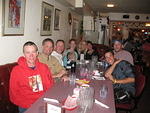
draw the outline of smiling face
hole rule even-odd
[[[117,52],[118,52],[122,50],[123,46],[119,41],[115,41],[113,46],[116,53]]]
[[[35,64],[35,62],[37,58],[38,53],[37,50],[36,46],[32,45],[26,45],[28,46],[24,46],[23,51],[25,57],[27,61],[27,64],[31,65],[29,64]]]
[[[56,47],[56,49],[55,49],[57,53],[62,54],[65,48],[65,46],[63,42],[62,41],[58,41],[60,42],[57,42]]]
[[[76,42],[75,41],[71,41],[69,44],[70,49],[75,50],[76,46]]]
[[[43,53],[46,55],[50,55],[52,52],[54,48],[54,46],[52,42],[50,41],[46,41],[45,43],[44,41],[43,48]]]
[[[105,58],[107,62],[111,65],[114,63],[115,59],[114,60],[114,56],[111,52],[107,52],[106,54],[105,52]]]
[[[87,46],[88,50],[92,50],[93,48],[92,44],[90,43],[88,43]]]

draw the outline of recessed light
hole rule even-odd
[[[114,7],[114,4],[107,4],[107,7]]]

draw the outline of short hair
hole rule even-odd
[[[51,42],[54,47],[54,41],[52,39],[48,38],[47,38],[42,41],[42,45],[43,45],[47,42]]]
[[[113,56],[114,54],[114,53],[112,49],[107,49],[106,51],[105,49],[104,56],[106,53],[110,53],[108,52],[112,53]]]
[[[34,42],[30,41],[26,42],[23,46],[23,53],[24,51],[25,46],[33,46],[37,49],[35,50],[38,51],[38,47],[37,46]]]
[[[69,45],[73,40],[76,44],[76,40],[74,39],[70,39],[69,41]]]
[[[56,46],[58,42],[61,42],[65,44],[64,40],[60,40],[60,39],[56,41]]]
[[[123,41],[121,40],[114,40],[112,41],[114,45],[115,42],[120,42],[118,43],[123,44]]]

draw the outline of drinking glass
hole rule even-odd
[[[98,56],[92,56],[92,61],[96,63],[97,63],[98,59]]]
[[[108,89],[109,88],[105,85],[102,85],[100,88],[100,97],[104,99],[105,98],[107,97]]]
[[[80,105],[81,112],[85,112],[84,113],[89,110],[93,107],[94,95],[94,89],[91,87],[81,87],[80,89],[78,101],[79,107]]]
[[[77,76],[73,73],[71,73],[69,77],[70,85],[75,85],[76,77]]]

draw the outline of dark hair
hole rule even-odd
[[[92,47],[93,50],[93,43],[91,41],[87,41],[87,44],[90,44]]]
[[[121,40],[114,40],[112,41],[113,45],[115,42],[120,42],[118,43],[123,44],[123,41]]]
[[[56,46],[58,42],[61,42],[65,44],[64,40],[57,40],[56,42]]]
[[[106,51],[105,49],[104,55],[109,52],[113,54],[111,55],[114,55],[114,53],[112,49],[107,49]]]
[[[73,40],[76,44],[76,40],[74,39],[70,39],[69,41],[69,45]]]
[[[93,44],[91,41],[87,41],[87,45],[88,44],[94,45]]]
[[[47,42],[51,42],[54,47],[54,41],[52,39],[48,38],[47,38],[42,41],[42,45],[43,45]]]
[[[26,42],[23,46],[23,53],[24,51],[25,46],[33,46],[37,49],[35,50],[38,51],[38,47],[37,46],[34,42],[30,41]]]

